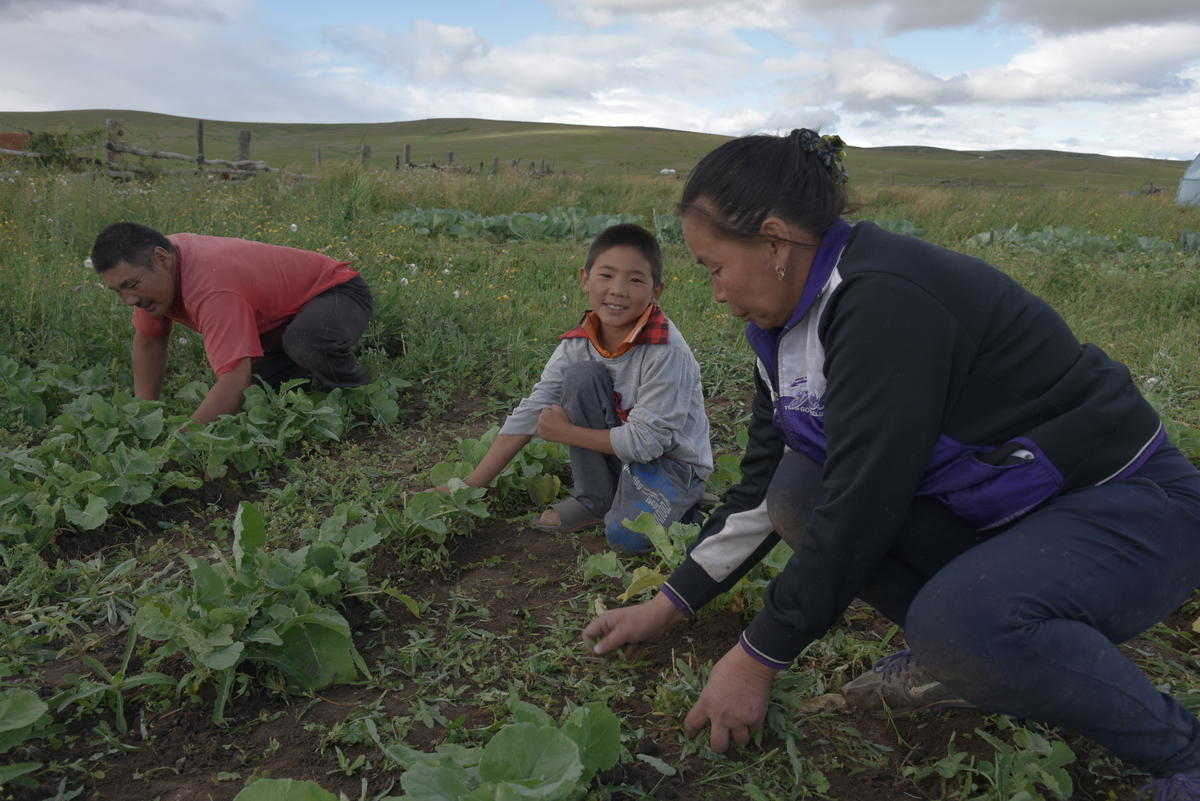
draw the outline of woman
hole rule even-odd
[[[765,592],[763,608],[713,670],[684,727],[692,735],[708,724],[713,750],[744,744],[764,720],[772,678],[833,624],[855,596],[903,627],[909,648],[843,688],[849,701],[911,708],[963,704],[1052,723],[1085,734],[1160,780],[1158,791],[1200,800],[1200,722],[1172,698],[1160,693],[1116,647],[1176,610],[1200,583],[1200,473],[1166,440],[1160,419],[1131,382],[1128,370],[1094,346],[1079,343],[1056,312],[1009,277],[979,260],[841,216],[846,206],[840,139],[798,129],[788,137],[754,136],[729,141],[705,157],[691,174],[680,204],[685,240],[711,278],[714,298],[747,323],[746,334],[758,358],[755,399],[741,482],[708,520],[687,559],[650,602],[604,613],[583,634],[597,654],[652,639],[728,588],[782,537],[795,553]]]

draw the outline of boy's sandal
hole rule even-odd
[[[560,533],[567,533],[602,524],[604,518],[598,518],[594,515],[573,496],[551,505],[549,508],[557,513],[560,522],[556,525],[550,525],[542,522],[540,517],[536,517],[530,522],[533,527],[544,531]]]

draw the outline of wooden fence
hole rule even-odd
[[[84,154],[103,147],[106,152],[105,168],[109,177],[127,178],[165,174],[216,174],[223,178],[235,179],[268,172],[308,178],[313,176],[289,172],[270,166],[264,161],[249,158],[251,131],[244,129],[239,132],[237,158],[233,160],[206,158],[204,120],[196,120],[196,153],[192,155],[136,146],[125,141],[125,132],[120,121],[109,118],[106,122],[106,141],[102,144],[89,145],[54,154],[0,147],[0,156],[46,159],[66,155],[85,160]],[[412,159],[412,145],[404,144],[402,153],[395,156],[394,169],[427,169],[474,173],[475,167],[456,164],[454,151],[447,151],[441,165],[434,159],[419,164]],[[135,157],[188,162],[195,166],[187,169],[152,169],[128,162],[122,157],[127,154]],[[532,175],[549,175],[555,172],[555,163],[537,159],[528,161],[527,172]],[[354,154],[355,159],[361,166],[368,167],[372,150],[371,145],[362,143]],[[524,159],[512,159],[508,166],[512,170],[523,169]],[[315,144],[315,164],[322,164],[322,144]],[[494,156],[491,161],[491,173],[499,173],[500,157]],[[487,170],[486,162],[480,161],[477,169],[481,174]]]
[[[217,175],[222,178],[235,179],[271,172],[306,178],[313,176],[289,172],[270,166],[264,161],[249,159],[251,133],[248,129],[239,132],[238,159],[232,160],[206,158],[204,147],[204,120],[197,120],[196,133],[196,155],[190,155],[135,146],[124,141],[125,132],[119,120],[107,119],[106,124],[106,140],[103,145],[89,145],[71,149],[60,155],[75,156],[81,158],[83,154],[103,147],[107,152],[105,166],[108,176],[116,178],[128,178],[164,174],[182,174],[187,173]],[[196,166],[190,169],[178,169],[152,170],[138,165],[128,164],[122,159],[123,154],[146,158],[191,162]],[[0,155],[6,156],[44,159],[53,155],[32,151],[0,148]]]

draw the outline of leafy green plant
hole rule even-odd
[[[234,519],[230,559],[218,550],[213,561],[182,554],[192,584],[146,598],[140,603],[134,626],[141,636],[165,642],[156,652],[159,658],[182,652],[195,667],[179,681],[179,688],[194,687],[212,677],[218,684],[212,719],[222,724],[236,669],[246,660],[279,672],[286,689],[293,692],[316,690],[370,673],[352,642],[347,621],[333,608],[346,592],[360,591],[366,584],[364,565],[353,559],[376,543],[373,533],[357,526],[339,540],[319,533],[315,541],[296,550],[266,550],[265,520],[253,505],[243,502]]]
[[[338,797],[327,791],[314,782],[301,780],[262,778],[251,782],[234,797],[234,801],[338,801]]]
[[[48,708],[35,692],[23,689],[0,690],[0,754],[6,753],[14,747],[39,736],[38,729],[42,724]],[[40,768],[42,763],[33,762],[0,765],[0,787]]]
[[[492,493],[502,498],[513,499],[525,496],[536,506],[543,506],[555,500],[561,491],[562,482],[559,476],[569,466],[569,450],[561,444],[535,438],[526,445],[493,480]],[[493,426],[478,439],[468,438],[460,440],[458,447],[463,460],[455,462],[440,462],[430,470],[430,480],[436,486],[446,486],[452,478],[465,479],[483,458],[499,433],[499,426]]]
[[[966,753],[955,750],[953,737],[948,746],[948,755],[929,766],[909,766],[904,769],[904,776],[920,782],[936,774],[942,781],[942,798],[957,797],[974,801],[1044,801],[1051,799],[1069,799],[1073,793],[1073,782],[1064,768],[1075,760],[1075,753],[1063,742],[1049,740],[1040,734],[1015,724],[1006,716],[997,716],[996,724],[999,729],[1011,732],[1011,744],[980,728],[975,729],[976,734],[995,749],[996,755],[993,760],[978,760]],[[958,786],[957,796],[949,794],[952,786]]]
[[[620,727],[617,718],[601,701],[570,709],[559,727],[548,714],[528,703],[510,698],[513,721],[499,729],[482,748],[443,744],[431,755],[396,744],[385,745],[375,737],[383,753],[406,769],[400,781],[408,801],[497,801],[501,799],[540,799],[558,801],[581,798],[597,772],[613,767],[620,757]]]
[[[71,674],[67,675],[64,680],[67,686],[52,698],[49,704],[59,713],[70,707],[84,706],[89,709],[98,704],[106,704],[113,713],[116,731],[121,734],[128,733],[128,727],[125,714],[125,693],[141,687],[158,686],[174,686],[175,680],[163,673],[150,671],[132,675],[128,673],[137,637],[136,630],[131,628],[120,666],[115,673],[108,671],[98,660],[87,654],[80,654],[78,658],[103,680],[97,681]]]

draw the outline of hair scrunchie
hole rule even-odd
[[[825,168],[835,183],[842,184],[847,183],[848,179],[843,160],[845,144],[839,135],[820,135],[809,129],[803,128],[793,131],[801,151],[814,153]]]

